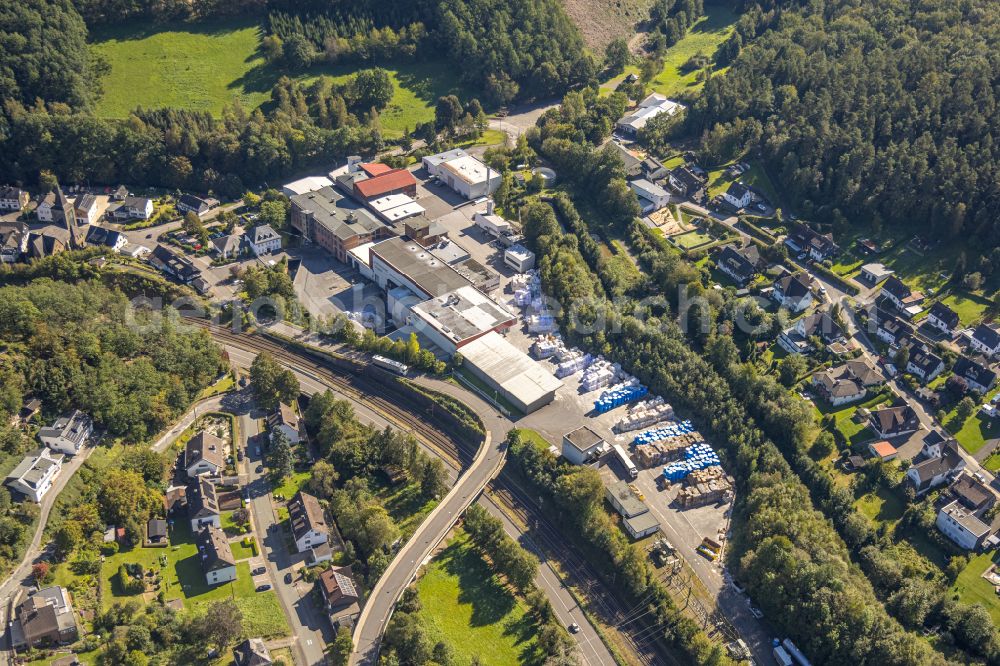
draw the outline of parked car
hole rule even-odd
[[[256,568],[252,571],[252,575],[256,576],[259,575],[266,573],[266,568],[262,566]]]
[[[284,580],[286,584],[291,584],[293,579],[293,576],[291,572],[285,573]]]
[[[580,627],[576,622],[569,624],[568,628],[569,632],[574,634],[578,633],[580,631]]]
[[[262,592],[267,591],[271,589],[271,585],[266,583],[257,586],[256,589],[257,592]]]
[[[255,470],[257,474],[258,473],[263,473],[264,469],[264,466],[262,465],[258,465]]]

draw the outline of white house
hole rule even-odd
[[[6,478],[5,485],[17,491],[37,503],[41,501],[44,496],[51,488],[54,481],[61,469],[65,456],[43,447],[27,454]]]
[[[967,550],[977,550],[989,535],[990,527],[981,521],[973,514],[960,505],[959,501],[955,500],[940,509],[936,521],[937,528],[959,546]]]
[[[199,217],[203,217],[211,210],[219,205],[219,201],[211,197],[203,199],[194,195],[188,194],[183,194],[177,202],[175,206],[177,211],[181,213],[193,212]]]
[[[128,196],[118,204],[110,206],[107,210],[107,214],[119,221],[128,220],[147,220],[152,217],[154,210],[153,200],[145,197],[140,197]]]
[[[741,182],[733,182],[722,196],[725,201],[737,209],[741,209],[750,205],[754,201],[754,196],[751,190]]]
[[[216,487],[207,477],[200,477],[188,487],[185,494],[188,508],[188,517],[192,531],[196,533],[207,526],[221,527],[221,518]]]
[[[41,222],[53,222],[55,217],[54,212],[57,206],[57,198],[55,192],[48,192],[40,199],[38,204],[35,209],[36,218]]]
[[[291,444],[297,444],[300,440],[300,424],[299,417],[292,407],[284,403],[280,403],[278,409],[268,417],[268,424],[273,436],[277,432],[283,433]]]
[[[96,196],[91,194],[81,194],[75,199],[74,206],[78,224],[94,224],[98,218],[98,202]]]
[[[52,425],[41,428],[38,434],[39,439],[51,450],[68,455],[75,455],[80,451],[91,434],[93,429],[92,421],[87,415],[78,410],[74,410],[59,417]]]
[[[969,389],[977,391],[982,394],[986,394],[989,390],[993,388],[997,381],[997,373],[986,365],[962,355],[958,358],[953,367],[953,371],[956,376],[962,378],[966,383]]]
[[[807,309],[813,303],[813,296],[809,279],[806,275],[801,273],[786,276],[776,281],[773,285],[772,297],[779,305],[788,309],[794,313],[798,313]]]
[[[129,243],[127,237],[124,233],[98,226],[89,226],[86,238],[86,244],[89,246],[100,247],[98,246],[108,247],[117,253]]]
[[[301,553],[310,551],[314,548],[328,542],[330,529],[325,519],[324,513],[317,498],[309,494],[299,491],[288,505],[289,519],[297,549]]]
[[[217,475],[223,468],[225,463],[224,456],[224,442],[219,438],[209,433],[202,431],[190,439],[185,448],[184,466],[189,478],[193,478],[203,474]]]
[[[860,275],[860,279],[874,285],[878,284],[894,274],[893,270],[889,269],[881,263],[870,263],[862,266]]]
[[[573,464],[584,464],[596,459],[608,446],[603,437],[587,426],[582,426],[563,436],[561,453],[563,457]]]
[[[240,252],[242,240],[241,235],[231,234],[211,239],[212,248],[221,258],[226,259],[237,256]]]
[[[880,293],[890,301],[909,318],[911,319],[921,311],[920,304],[924,301],[924,297],[922,293],[918,291],[914,291],[894,275],[888,278],[885,282]]]
[[[16,187],[8,186],[2,186],[0,189],[0,211],[21,211],[27,204],[30,198],[29,193]]]
[[[422,162],[428,173],[436,177],[453,190],[470,200],[491,194],[501,185],[502,177],[498,171],[491,169],[481,161],[469,155],[461,148],[442,153],[423,157]]]
[[[814,312],[813,314],[803,317],[781,333],[778,339],[779,345],[786,351],[793,354],[805,354],[813,351],[811,339],[816,337],[826,344],[845,341],[846,337],[842,327],[832,318],[828,312]]]
[[[812,380],[813,388],[835,406],[839,406],[864,398],[869,388],[883,384],[885,380],[881,372],[874,365],[863,359],[848,360],[844,365],[814,374]]]
[[[259,256],[264,254],[268,254],[281,250],[281,236],[269,225],[265,224],[254,227],[248,235],[248,241],[255,254]]]
[[[629,186],[638,197],[643,214],[647,214],[665,207],[669,203],[670,197],[669,193],[661,187],[644,179],[639,179],[629,182]]]
[[[979,325],[973,332],[970,339],[970,347],[975,351],[990,357],[1000,355],[1000,332],[995,328],[984,323]]]
[[[924,345],[914,346],[911,349],[906,368],[907,372],[921,378],[925,382],[930,381],[937,377],[944,368],[944,363],[942,359],[933,353]]]
[[[960,325],[960,319],[957,313],[947,306],[940,302],[936,302],[930,309],[926,320],[928,324],[942,333],[950,337],[953,336]]]
[[[909,467],[906,474],[907,482],[913,486],[917,495],[921,495],[936,487],[950,482],[953,477],[966,467],[966,462],[957,449],[957,444],[953,441],[949,441],[943,445],[941,455],[925,459]]]
[[[660,93],[651,93],[638,104],[636,108],[619,119],[616,124],[618,131],[629,136],[635,136],[651,119],[663,114],[672,116],[685,108],[682,104],[670,100]]]
[[[216,526],[205,526],[198,534],[198,549],[207,585],[215,585],[235,580],[237,576],[235,560],[224,532]]]

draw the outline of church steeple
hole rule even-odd
[[[68,244],[70,249],[82,249],[84,245],[83,239],[79,235],[80,231],[77,224],[75,209],[63,192],[60,186],[56,188],[57,199],[57,206],[69,234]]]

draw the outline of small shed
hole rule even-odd
[[[147,524],[147,538],[148,542],[155,545],[164,544],[167,540],[167,522],[163,519],[158,519],[154,518],[149,520]]]

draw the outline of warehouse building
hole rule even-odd
[[[465,367],[498,395],[502,396],[525,414],[533,412],[554,400],[556,392],[563,384],[539,364],[505,340],[500,334],[492,331],[464,345],[461,349]]]
[[[609,502],[622,517],[624,527],[633,539],[639,539],[654,533],[658,531],[660,524],[644,502],[635,494],[626,481],[617,481],[606,488],[606,498]]]
[[[324,187],[318,190],[291,197],[291,227],[301,233],[309,241],[315,243],[329,252],[340,261],[346,263],[351,249],[392,236],[396,233],[361,205],[330,187]]]
[[[421,161],[430,175],[436,177],[453,190],[470,200],[489,195],[499,187],[503,179],[500,173],[487,167],[484,163],[469,155],[461,148],[425,157]]]
[[[397,238],[391,238],[370,247],[369,254],[372,279],[386,292],[400,286],[404,287],[423,299],[431,298],[448,293],[469,285],[469,281],[418,243]]]
[[[517,317],[503,306],[494,302],[472,286],[466,286],[436,298],[430,299],[413,307],[408,322],[421,334],[450,355],[460,350],[467,344],[492,332],[505,332],[515,324]]]

